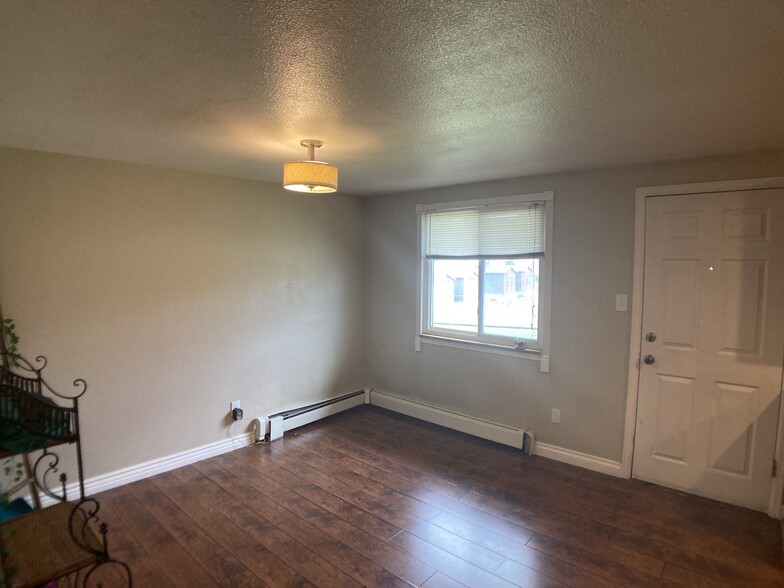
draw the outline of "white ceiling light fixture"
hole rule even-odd
[[[338,175],[338,168],[331,164],[314,160],[315,149],[323,145],[322,141],[309,139],[300,141],[301,146],[308,148],[308,160],[284,163],[283,188],[293,191],[311,193],[329,193],[337,191]]]

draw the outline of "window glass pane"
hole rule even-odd
[[[430,292],[430,329],[450,330],[477,334],[478,330],[478,284],[479,262],[475,260],[430,260],[430,267],[431,285]]]
[[[483,306],[483,330],[485,334],[533,340],[538,340],[539,272],[539,258],[531,259],[496,259],[483,261],[484,267],[485,284]]]

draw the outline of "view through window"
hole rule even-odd
[[[432,281],[430,304],[432,311],[431,328],[439,330],[451,330],[469,333],[478,333],[538,341],[539,271],[539,259],[445,260],[430,260]],[[484,278],[484,288],[480,288],[482,274]],[[480,289],[482,304],[480,308]]]
[[[543,286],[546,282],[545,245],[547,202],[520,197],[519,201],[504,199],[487,200],[488,204],[462,205],[458,203],[435,205],[430,210],[420,210],[422,226],[422,334],[519,348],[522,342],[531,349],[540,349],[543,336]]]

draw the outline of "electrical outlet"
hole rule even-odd
[[[554,423],[559,424],[560,422],[560,409],[554,408],[552,409],[551,410],[551,422]]]
[[[616,294],[616,301],[615,310],[619,312],[628,312],[628,298],[626,294]]]
[[[230,412],[234,412],[234,409],[238,409],[241,408],[241,404],[240,400],[230,401]]]

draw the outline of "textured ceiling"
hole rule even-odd
[[[79,0],[71,3],[40,0],[0,0],[0,145],[152,164],[279,182],[284,161],[305,157],[298,140],[313,137],[326,143],[316,157],[339,165],[341,192],[368,194],[564,170],[784,147],[784,0],[431,0],[353,1]]]

